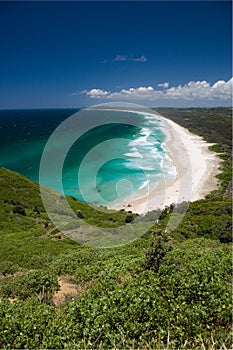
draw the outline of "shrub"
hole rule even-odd
[[[134,219],[134,215],[131,213],[127,214],[127,215],[125,219],[125,223],[131,223]]]
[[[25,207],[23,204],[19,203],[18,203],[14,206],[13,211],[13,213],[18,214],[25,216],[26,216]]]
[[[161,234],[157,237],[153,237],[151,241],[151,246],[150,248],[146,250],[146,260],[144,264],[145,269],[149,269],[155,272],[158,272],[159,268],[165,257],[168,252],[172,250],[172,243],[171,239],[168,235],[164,233],[159,233]]]
[[[14,274],[17,270],[18,272],[19,267],[10,261],[6,260],[1,262],[0,263],[0,274],[4,275],[5,276],[9,274]]]
[[[35,270],[24,275],[17,276],[13,278],[7,278],[3,280],[1,284],[0,295],[6,298],[10,297],[13,298],[18,298],[24,300],[30,297],[37,297],[39,301],[47,302],[51,302],[52,294],[54,291],[59,289],[58,281],[56,276],[44,271],[40,270]]]
[[[206,332],[210,330],[217,332],[229,327],[231,320],[231,307],[232,303],[231,296],[231,252],[229,246],[222,246],[216,241],[201,239],[194,239],[185,242],[171,252],[167,254],[162,264],[159,269],[159,276],[161,288],[160,293],[164,300],[164,306],[169,313],[169,321],[174,333],[178,336],[182,329],[181,335],[188,337],[192,337],[198,334]]]
[[[77,217],[80,219],[84,219],[84,216],[81,210],[77,210],[76,213]]]

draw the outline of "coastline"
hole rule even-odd
[[[210,192],[218,188],[218,180],[215,176],[219,173],[218,169],[222,160],[214,153],[207,148],[213,144],[207,142],[201,137],[192,133],[186,129],[172,121],[156,113],[139,112],[131,110],[126,111],[146,114],[158,118],[162,123],[162,129],[166,136],[163,146],[175,165],[177,171],[177,175],[175,179],[167,184],[163,178],[154,188],[150,185],[145,189],[144,193],[136,192],[130,197],[121,202],[109,207],[109,209],[123,209],[140,214],[144,214],[149,211],[157,209],[161,209],[173,203],[177,204],[186,201],[193,201],[204,198]]]

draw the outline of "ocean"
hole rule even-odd
[[[176,175],[176,170],[169,155],[164,146],[166,135],[161,120],[146,113],[115,110],[84,110],[80,111],[76,109],[38,109],[36,110],[0,110],[0,166],[16,171],[46,186],[82,201],[98,205],[107,206],[121,201],[128,196],[134,194],[141,194],[149,188],[154,188],[159,185],[162,176],[167,182],[172,181]],[[43,167],[40,168],[42,153],[44,158]]]

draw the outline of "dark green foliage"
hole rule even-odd
[[[126,219],[127,216],[130,215],[131,221],[133,221],[137,216],[136,214],[132,214],[128,214],[128,212],[123,210],[121,211],[117,211],[113,212],[109,211],[105,208],[104,207],[102,211],[96,209],[92,206],[90,206],[84,203],[82,203],[71,197],[67,197],[68,202],[76,214],[77,218],[84,219],[86,223],[87,223],[94,226],[105,227],[118,227],[123,225],[127,222]]]
[[[183,126],[188,129],[193,133],[197,133],[204,137],[208,142],[213,143],[217,143],[225,145],[224,150],[227,148],[231,148],[232,142],[232,108],[166,108],[159,108],[155,109],[164,116]]]
[[[40,210],[38,206],[34,206],[32,210],[36,213],[39,214],[40,214]]]
[[[222,183],[222,191],[215,191],[202,200],[191,203],[184,203],[161,210],[155,210],[142,217],[142,223],[154,222],[153,228],[142,237],[126,245],[117,248],[99,249],[82,246],[63,236],[50,222],[41,202],[38,185],[16,173],[0,168],[0,348],[105,349],[109,348],[154,349],[222,349],[231,348],[231,246],[232,202],[224,189],[229,188],[229,178],[231,173],[229,164],[230,136],[230,109],[192,109],[188,110],[168,110],[160,112],[205,137],[211,142],[218,142],[217,150],[223,152],[222,172],[219,176]],[[92,225],[114,228],[131,222],[138,216],[124,210],[117,212],[99,211],[71,197],[67,199],[74,211],[74,221],[80,222],[75,213],[82,213],[82,218]],[[59,288],[58,280],[64,276],[76,283],[77,295],[73,298],[68,293],[65,297],[66,304],[54,307],[53,294]],[[188,205],[188,210],[179,226],[173,232],[165,233],[170,216],[175,216],[186,211]],[[14,208],[21,205],[26,215],[14,212]]]
[[[19,203],[20,204],[16,204],[13,209],[13,213],[18,214],[25,216],[26,216],[25,207],[24,205]]]
[[[128,223],[132,222],[134,219],[134,215],[131,213],[127,214],[127,215],[125,219],[125,222]]]
[[[182,327],[184,337],[193,337],[194,335],[204,331],[208,332],[214,326],[216,332],[228,327],[231,321],[231,309],[232,305],[231,294],[231,251],[229,246],[222,246],[217,242],[211,240],[199,239],[194,240],[188,240],[172,252],[168,254],[159,270],[159,277],[161,285],[161,294],[166,301],[164,306],[170,309],[170,321],[175,323],[177,330]]]
[[[13,277],[7,277],[1,280],[0,281],[0,296],[6,298],[18,298],[24,300],[30,297],[36,296],[39,301],[52,302],[52,296],[53,292],[59,289],[57,278],[56,276],[41,270],[34,270],[36,271],[29,272],[25,274]]]
[[[84,219],[84,216],[81,210],[77,210],[76,214],[79,219]]]
[[[159,218],[159,220],[163,220],[167,215],[169,212],[169,208],[166,206],[164,210],[162,212]]]
[[[214,196],[214,200],[210,197],[206,199],[193,202],[189,206],[187,212],[179,226],[174,230],[173,234],[179,233],[186,238],[193,238],[196,236],[217,239],[221,242],[228,243],[232,241],[232,201],[228,199],[223,200],[222,198]]]
[[[42,227],[50,229],[52,226],[48,227],[48,217],[46,213],[40,196],[39,185],[28,179],[12,171],[0,167],[0,217],[5,219],[0,221],[0,232],[8,233],[20,232],[18,231],[38,229]],[[108,212],[105,208],[102,212],[84,203],[81,203],[72,197],[68,197],[67,200],[74,212],[73,217],[78,217],[85,220],[88,224],[103,227],[117,227],[125,224],[126,218],[128,214],[124,211],[116,212]],[[66,212],[61,209],[59,213],[66,216],[69,215],[69,219],[71,214]],[[138,215],[132,214],[135,219]]]
[[[4,260],[0,262],[0,276],[1,274],[5,276],[11,274],[11,275],[14,274],[17,270],[18,272],[19,267],[12,262],[7,260]]]
[[[41,199],[39,193],[39,185],[31,180],[12,171],[8,170],[4,168],[0,168],[0,185],[1,189],[0,194],[0,202],[8,203],[12,205],[16,205],[18,203],[22,203],[27,208],[32,208],[36,206],[38,207],[40,211],[44,212],[44,210]]]
[[[231,255],[230,248],[212,240],[198,239],[187,241],[174,247],[173,251],[167,253],[159,269],[158,274],[152,271],[138,271],[134,277],[122,278],[127,274],[121,269],[122,279],[107,279],[107,275],[114,276],[106,271],[105,279],[100,279],[80,300],[68,302],[63,306],[56,308],[28,299],[24,302],[19,301],[12,304],[5,302],[0,303],[0,332],[1,346],[41,348],[114,348],[165,348],[169,334],[170,348],[180,348],[185,343],[187,349],[205,347],[209,349],[213,339],[219,349],[224,342],[225,349],[230,347],[231,339],[227,336],[230,328],[231,320],[231,294],[230,283]],[[112,266],[108,263],[109,268],[117,268],[117,259]],[[13,338],[12,331],[15,333]],[[98,269],[103,271],[102,267]],[[97,273],[96,269],[93,274]]]
[[[147,222],[147,221],[151,222],[155,222],[160,218],[162,211],[163,210],[157,209],[159,210],[154,210],[146,213],[143,217],[143,221]]]
[[[149,269],[155,272],[158,272],[159,268],[163,261],[167,253],[172,250],[172,242],[171,237],[164,233],[160,232],[157,236],[158,237],[153,237],[151,241],[151,246],[150,248],[146,250],[146,256],[145,269]]]
[[[56,324],[57,322],[53,319],[57,316],[52,306],[42,303],[38,304],[36,300],[29,299],[25,301],[18,301],[12,304],[4,300],[0,305],[0,347],[15,349],[24,348],[48,348],[59,347],[59,344],[54,336],[56,332],[58,338],[59,329]],[[45,341],[50,337],[50,341]],[[60,346],[61,348],[61,341]]]

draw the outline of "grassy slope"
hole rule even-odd
[[[187,348],[200,347],[203,343],[208,349],[215,340],[217,348],[230,345],[229,330],[231,320],[230,276],[231,258],[229,243],[231,239],[231,200],[223,197],[221,191],[210,196],[206,199],[192,203],[182,223],[168,237],[164,232],[170,213],[163,213],[158,223],[152,227],[153,239],[149,233],[136,241],[122,247],[109,249],[96,249],[79,245],[73,241],[56,233],[48,219],[41,202],[38,185],[20,175],[5,169],[0,169],[0,270],[2,274],[0,278],[0,292],[2,299],[0,306],[0,347],[21,348],[62,348],[66,346],[79,348],[142,347],[162,348],[166,345],[171,348],[178,347],[185,343]],[[68,199],[75,210],[80,209],[89,223],[103,226],[122,225],[125,221],[127,213],[103,214],[82,203]],[[72,282],[76,287],[78,292],[74,295],[64,297],[65,305],[53,306],[53,294],[59,288],[57,280],[64,277]],[[17,206],[24,207],[26,216],[13,211]],[[17,299],[14,303],[9,303],[9,297]],[[216,133],[222,132],[220,127]],[[215,139],[210,142],[220,142]]]

